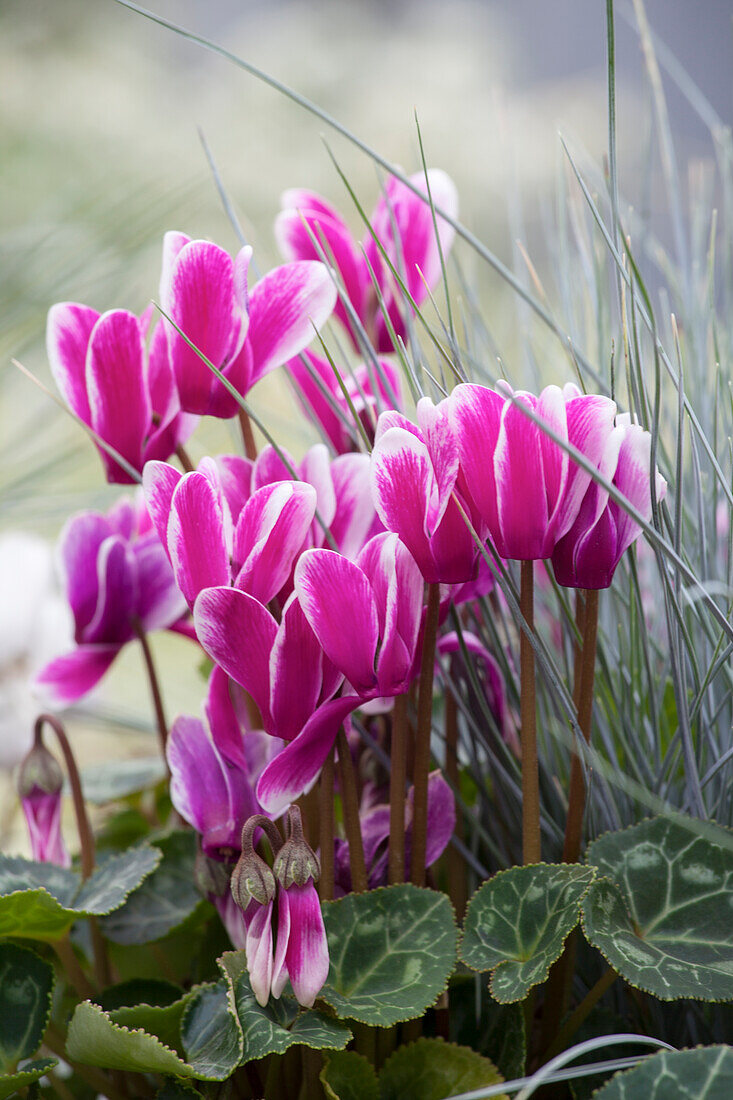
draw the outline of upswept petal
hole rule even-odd
[[[497,550],[504,557],[523,560],[535,560],[544,556],[548,523],[548,510],[543,469],[541,431],[521,410],[520,404],[536,411],[536,398],[529,394],[515,393],[513,402],[507,401],[504,406],[494,456],[494,474],[496,486],[500,538],[496,538]]]
[[[192,472],[182,477],[173,494],[167,533],[167,542],[176,581],[188,604],[192,606],[199,592],[206,588],[229,584],[230,569],[225,537],[224,518],[216,492],[204,473]]]
[[[328,361],[312,352],[304,351],[301,356],[293,358],[286,365],[296,391],[296,396],[308,417],[317,424],[330,442],[338,455],[347,452],[353,448],[356,428],[351,433],[333,406],[342,407],[336,392],[334,373]]]
[[[297,798],[311,790],[333,745],[340,726],[348,715],[360,705],[360,699],[355,694],[329,700],[318,708],[299,735],[285,746],[282,750],[264,769],[257,783],[256,795],[265,812],[276,818]]]
[[[255,904],[256,908],[247,928],[245,948],[250,982],[257,1001],[263,1007],[267,1005],[271,990],[273,966],[272,917],[273,901],[263,906]]]
[[[268,603],[282,588],[290,576],[295,557],[302,545],[314,517],[316,502],[316,493],[313,487],[301,482],[287,481],[264,487],[253,494],[243,509],[235,528],[233,555],[236,574],[235,587],[248,592],[264,604]]]
[[[267,274],[253,287],[250,297],[250,310],[247,342],[252,354],[252,370],[250,385],[303,350],[313,339],[315,330],[319,329],[332,313],[336,300],[336,289],[330,274],[325,265],[316,261],[300,261],[277,268]]]
[[[178,390],[182,409],[191,413],[204,414],[209,413],[212,391],[223,388],[197,351],[220,370],[236,355],[242,343],[246,318],[245,303],[237,295],[232,258],[223,250],[207,241],[195,240],[184,245],[176,257],[169,285],[169,292],[163,303],[167,313],[198,351],[193,350],[172,324],[167,323],[170,359]]]
[[[375,660],[379,636],[379,624],[374,592],[368,578],[359,566],[333,551],[325,549],[306,550],[300,557],[296,566],[294,584],[299,601],[316,637],[327,656],[343,673],[359,695],[367,696],[373,693],[377,683]]]
[[[426,868],[438,859],[449,843],[455,829],[456,820],[455,799],[453,793],[438,769],[430,773],[428,781],[428,821],[426,859]],[[406,856],[411,852],[412,822],[414,810],[414,787],[411,787],[407,797],[405,838]]]
[[[320,518],[329,529],[336,514],[336,495],[331,470],[331,465],[327,447],[323,444],[315,444],[306,453],[300,465],[298,472],[301,479],[314,487],[316,491],[316,505]],[[318,521],[313,521],[321,543],[325,536],[325,532]]]
[[[259,709],[266,727],[271,728],[272,723],[269,708],[269,658],[277,632],[277,622],[263,605],[246,593],[227,587],[208,588],[199,594],[194,607],[194,621],[198,638],[206,653],[233,679],[251,695]]]
[[[461,584],[469,581],[476,575],[478,551],[472,534],[455,498],[450,496],[441,521],[431,540],[431,550],[434,560],[439,563],[440,581],[446,584]],[[466,504],[462,500],[463,512],[467,511]]]
[[[85,512],[73,517],[65,525],[60,536],[58,555],[67,596],[74,618],[76,643],[81,642],[85,631],[94,616],[98,598],[98,585],[96,565],[100,547],[113,532],[107,517],[97,512]]]
[[[142,482],[147,510],[165,552],[170,557],[168,545],[168,528],[171,510],[172,497],[183,476],[181,472],[166,462],[160,461],[150,461],[145,464]]]
[[[73,651],[53,660],[43,668],[34,681],[34,685],[48,705],[61,707],[72,704],[88,693],[103,677],[122,648],[120,644],[82,644]]]
[[[273,484],[277,482],[293,480],[294,475],[291,471],[297,471],[297,463],[290,453],[284,448],[277,449],[268,443],[258,454],[252,469],[252,493],[265,486]],[[291,470],[287,469],[289,463]]]
[[[86,388],[86,355],[91,333],[100,315],[97,311],[78,303],[64,302],[53,305],[48,314],[46,337],[46,345],[50,368],[58,388],[72,411],[86,423],[90,424],[90,411]]]
[[[652,500],[650,475],[651,457],[651,435],[636,424],[628,422],[623,440],[620,447],[614,482],[619,490],[647,522],[652,518]],[[611,501],[609,506],[616,523],[619,558],[640,534],[640,529],[633,518],[617,504]],[[662,500],[666,493],[667,483],[659,473],[655,470],[655,489],[657,501]]]
[[[216,460],[219,471],[219,479],[224,497],[234,524],[236,524],[243,508],[252,493],[253,464],[251,460],[238,455],[220,455]]]
[[[437,504],[434,510],[431,509],[430,526],[432,533],[436,530],[445,512],[450,496],[454,489],[459,468],[459,453],[457,441],[450,425],[448,414],[448,398],[435,406],[430,398],[424,397],[418,402],[417,409],[418,423],[429,453],[434,473],[437,490]]]
[[[376,513],[370,487],[370,458],[364,454],[353,453],[339,456],[331,462],[330,472],[335,496],[335,514],[330,525],[331,534],[341,554],[353,560],[373,533],[383,527]]]
[[[94,430],[136,469],[142,469],[143,443],[152,420],[152,411],[145,378],[145,349],[138,318],[127,310],[111,310],[100,317],[91,333],[87,353],[85,374],[91,424]],[[106,451],[99,449],[109,482],[131,483],[133,479]]]
[[[179,231],[166,231],[163,240],[161,275],[159,286],[159,299],[164,309],[168,309],[170,301],[171,284],[176,261],[181,250],[192,241],[190,237]]]
[[[169,627],[186,613],[186,602],[177,585],[169,560],[154,531],[132,543],[131,547],[138,584],[138,595],[136,613],[144,629],[149,632]]]
[[[569,458],[567,452],[551,439],[542,429],[538,427],[539,439],[545,495],[547,503],[548,525],[545,542],[545,553],[540,556],[548,557],[558,536],[556,529],[564,501],[567,483]],[[559,387],[552,385],[542,390],[536,402],[535,413],[563,442],[567,442],[568,434],[565,400]]]
[[[96,562],[98,594],[94,616],[83,632],[83,643],[123,643],[132,637],[132,621],[138,601],[138,588],[133,556],[129,544],[119,536],[110,536],[100,547]]]
[[[597,395],[578,395],[568,399],[569,390],[567,384],[563,391],[566,398],[567,430],[568,442],[583,453],[590,463],[597,467],[604,465],[607,477],[612,478],[615,461],[609,471],[607,453],[610,439],[616,431],[613,424],[617,406],[608,398]],[[555,539],[560,539],[573,525],[591,478],[572,458],[569,462],[567,483],[561,508],[556,517],[555,528]],[[612,441],[611,445],[618,453],[618,446]]]
[[[210,675],[208,691],[204,704],[204,711],[214,743],[218,751],[225,760],[246,774],[250,773],[248,762],[244,749],[244,741],[243,732],[234,707],[230,692],[230,681],[228,675],[219,665],[215,664]]]
[[[235,820],[230,801],[230,794],[224,773],[225,765],[201,721],[191,717],[178,716],[172,724],[166,746],[166,755],[171,773],[170,792],[173,805],[178,812],[201,836],[204,851],[211,853],[224,846],[238,848],[243,821]]]
[[[270,655],[269,667],[270,687],[270,708],[273,724],[273,733],[287,741],[297,736],[317,707],[322,687],[322,650],[294,593],[286,603],[279,628]]]
[[[395,534],[385,533],[369,540],[357,559],[357,564],[367,577],[372,588],[379,617],[379,629],[381,641],[377,663],[377,689],[380,696],[386,697],[401,693],[408,686],[419,631],[424,589],[423,578],[411,554]]]
[[[493,390],[479,385],[465,383],[458,386],[451,392],[449,413],[458,444],[461,464],[467,490],[478,513],[486,524],[495,543],[501,542],[497,505],[497,488],[494,471],[494,457],[505,399]]]
[[[375,445],[371,457],[371,487],[376,510],[386,528],[397,533],[411,552],[427,582],[439,580],[429,546],[428,509],[431,496],[437,493],[432,466],[426,445],[414,434],[399,427],[387,429]]]

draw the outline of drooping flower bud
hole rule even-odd
[[[304,838],[300,808],[296,804],[289,808],[288,819],[290,830],[288,838],[282,846],[274,862],[273,871],[277,880],[286,890],[294,884],[302,887],[311,882],[317,882],[320,876],[320,865],[317,857]]]
[[[40,862],[49,862],[66,867],[70,865],[70,856],[65,846],[61,832],[61,804],[63,784],[63,775],[60,765],[38,737],[33,746],[21,764],[18,777],[18,790],[28,826],[33,859]]]
[[[272,821],[262,815],[258,814],[250,817],[243,827],[241,842],[242,851],[232,874],[230,888],[235,901],[242,910],[246,910],[252,898],[262,906],[268,905],[274,899],[276,892],[276,882],[272,870],[254,850],[254,833],[259,828],[263,828],[275,854],[279,852],[282,846],[282,840],[279,831]]]

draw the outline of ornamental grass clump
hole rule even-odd
[[[109,510],[73,515],[60,535],[59,559],[74,626],[74,648],[46,664],[34,680],[42,711],[17,781],[33,859],[0,855],[0,1095],[222,1096],[292,1100],[528,1096],[543,1082],[565,1097],[590,1074],[602,1098],[694,1095],[728,1098],[733,1075],[729,1006],[733,999],[733,670],[730,403],[733,285],[713,246],[731,249],[729,209],[711,225],[709,254],[694,256],[667,288],[669,322],[645,283],[662,246],[635,252],[639,216],[619,195],[616,166],[613,7],[609,0],[609,177],[570,162],[576,259],[561,223],[551,244],[570,266],[537,297],[458,221],[457,186],[442,169],[406,175],[366,149],[386,173],[373,215],[347,215],[310,190],[288,190],[273,232],[286,262],[251,281],[252,250],[166,233],[160,282],[144,312],[51,304],[47,356],[62,398],[99,452],[105,480],[127,486]],[[90,827],[88,782],[61,712],[86,700],[127,645],[141,650],[160,754],[130,779],[115,760],[104,771],[105,816]],[[534,371],[483,351],[487,323],[454,252],[469,247],[501,273],[535,316],[517,336]],[[257,403],[256,382],[276,369],[287,373],[297,405],[321,439],[294,457]],[[154,635],[175,631],[199,672],[200,714],[169,715]],[[220,454],[204,453],[200,424],[237,419]],[[730,131],[717,129],[725,206],[733,192]],[[72,793],[78,843],[60,827],[65,779]],[[656,89],[656,62],[643,18],[639,25]],[[49,729],[62,752],[63,768],[46,743]],[[603,1048],[603,1062],[568,1065]]]

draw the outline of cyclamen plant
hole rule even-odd
[[[63,398],[95,443],[107,482],[140,486],[107,511],[74,515],[62,531],[57,555],[75,628],[74,649],[41,669],[35,688],[50,711],[84,702],[128,644],[141,645],[160,745],[161,767],[136,778],[109,776],[111,815],[93,833],[72,745],[57,714],[41,713],[17,782],[33,859],[0,855],[0,1092],[45,1095],[49,1079],[63,1096],[195,1096],[297,1098],[492,1096],[522,1088],[510,1078],[551,1076],[582,1031],[596,1043],[718,1044],[726,1033],[713,1005],[673,1015],[663,1001],[733,1001],[733,845],[704,802],[720,763],[677,799],[675,775],[698,775],[688,717],[709,714],[733,638],[726,610],[691,572],[660,467],[680,478],[650,409],[647,379],[630,377],[625,409],[613,385],[591,392],[561,377],[551,361],[540,393],[468,379],[469,355],[450,320],[438,335],[427,316],[448,270],[457,224],[456,187],[444,171],[389,176],[360,245],[337,209],[310,190],[287,191],[274,231],[286,262],[248,287],[251,248],[230,252],[177,231],[165,235],[156,324],[151,314],[63,303],[50,308],[47,337],[49,364]],[[262,377],[282,367],[322,440],[295,459],[277,439],[259,447],[245,400]],[[161,629],[185,635],[201,669],[201,715],[168,717],[150,635]],[[732,1049],[710,1045],[688,1055],[659,1055],[598,1095],[645,1097],[656,1079],[731,1073]],[[239,420],[243,452],[191,458],[187,449],[203,417]],[[646,764],[616,730],[631,712],[641,734],[651,725],[660,781],[643,787]],[[50,728],[59,744],[73,800],[80,854],[72,860],[60,827],[65,774],[44,738]],[[710,667],[705,678],[682,655],[691,615],[703,615]],[[656,553],[668,636],[662,636],[638,576]],[[652,681],[667,646],[674,673],[658,695]],[[646,664],[624,665],[627,627]],[[433,336],[427,349],[416,340],[417,319]],[[665,811],[640,821],[639,806]]]

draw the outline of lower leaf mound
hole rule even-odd
[[[18,1061],[32,1055],[38,1048],[45,1032],[50,1013],[54,978],[52,967],[34,952],[10,943],[0,943],[0,1071],[14,1068]]]
[[[583,903],[582,922],[586,937],[629,983],[664,1000],[687,998],[710,1001],[733,1000],[733,832],[679,815],[648,820],[621,831],[604,835],[589,846],[587,859],[603,877],[594,883]]]
[[[467,1047],[458,1046],[437,1038],[422,1038],[414,1043],[401,1047],[387,1060],[379,1078],[380,1100],[442,1100],[453,1095],[501,1083],[504,1079],[491,1061]],[[501,1094],[496,1100],[508,1100],[507,1094]]]
[[[13,1073],[0,1075],[0,1100],[18,1095],[18,1090],[26,1088],[39,1080],[50,1070],[56,1067],[58,1063],[57,1059],[43,1058],[26,1063],[23,1068]]]
[[[323,909],[331,963],[328,979],[320,995],[339,1016],[375,1026],[388,1027],[399,1022],[421,1016],[445,989],[456,960],[457,934],[452,905],[444,894],[405,883],[360,894],[351,894],[332,902],[325,903]]]
[[[676,1097],[682,1100],[729,1100],[733,1093],[733,1047],[720,1045],[681,1051],[663,1051],[648,1058],[641,1064],[628,1071],[619,1074],[593,1095],[598,1100],[671,1100]]]
[[[537,864],[503,870],[481,886],[471,900],[467,910],[461,954],[463,961],[474,970],[491,971],[491,993],[496,1000],[504,1004],[522,1000],[531,988],[545,980],[552,964],[561,954],[564,942],[579,920],[581,903],[593,880],[593,868],[570,865]]]

